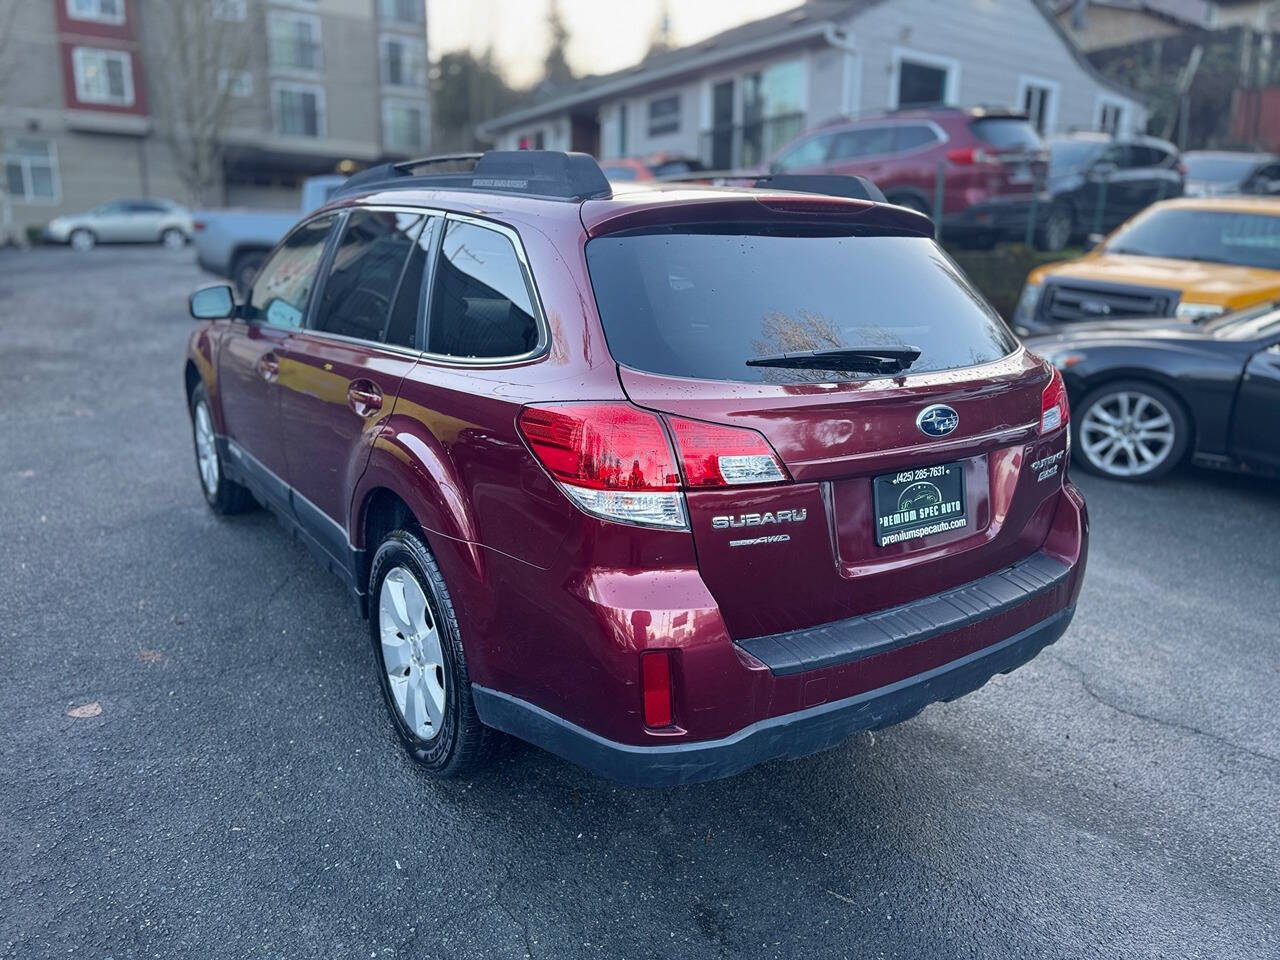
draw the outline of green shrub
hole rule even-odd
[[[1081,255],[1082,250],[1069,248],[1054,254],[1037,251],[1019,244],[1006,244],[987,251],[948,248],[949,252],[974,284],[1006,321],[1011,318],[1028,273],[1042,264],[1075,258]]]

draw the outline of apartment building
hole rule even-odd
[[[226,67],[213,74],[231,99],[220,134],[225,150],[222,172],[205,203],[291,206],[301,177],[333,171],[346,160],[360,165],[427,152],[429,129],[425,0],[18,0],[13,21],[0,41],[0,202],[10,233],[119,197],[165,197],[193,204],[169,146],[169,113],[161,108],[176,70],[192,69],[161,28],[169,3],[192,4],[192,22],[235,32]]]

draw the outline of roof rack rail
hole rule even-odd
[[[611,187],[595,159],[587,154],[534,150],[520,150],[442,155],[376,166],[352,175],[330,199],[374,190],[406,188],[477,191],[577,202],[611,196]]]
[[[776,174],[759,177],[752,185],[756,188],[764,188],[777,190],[810,193],[882,203],[887,202],[884,194],[872,181],[862,176],[848,175],[800,175]]]

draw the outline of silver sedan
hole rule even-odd
[[[45,231],[45,239],[50,242],[68,244],[76,250],[89,250],[98,243],[139,243],[158,242],[171,249],[180,248],[188,242],[192,234],[192,218],[189,210],[171,201],[147,199],[111,201],[83,214],[62,216],[51,221]]]

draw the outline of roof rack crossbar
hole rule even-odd
[[[554,151],[520,150],[449,154],[380,165],[352,175],[332,196],[337,197],[377,190],[404,188],[490,192],[579,202],[586,199],[611,196],[611,187],[595,159],[585,154]],[[424,173],[419,171],[432,167],[441,169]]]

